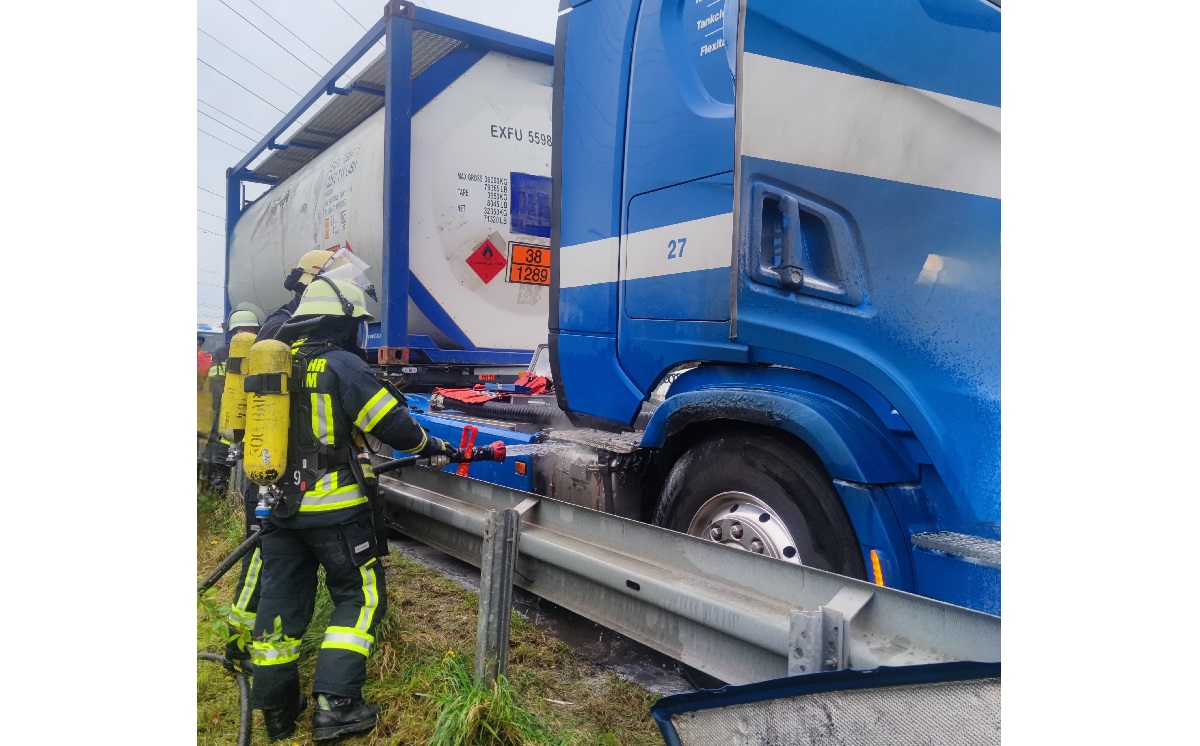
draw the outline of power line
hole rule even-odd
[[[365,31],[368,29],[337,0],[332,0],[340,9]],[[378,46],[382,49],[386,49],[381,38],[381,40],[376,42],[376,46]]]
[[[290,91],[298,96],[303,95],[291,87],[242,55],[207,32],[197,26],[197,30],[225,48],[261,72],[285,87]]]
[[[302,60],[272,37],[240,13],[226,3],[222,0],[217,0],[223,5],[237,15],[279,47],[319,77],[321,74]]]
[[[254,143],[258,141],[254,138],[245,134],[213,117],[198,109],[197,112],[201,115],[206,117],[212,120],[218,124],[247,139]]]
[[[222,233],[219,233],[201,228],[198,227],[197,229],[202,232],[211,234],[219,236],[223,236],[226,234]]]
[[[260,137],[265,135],[244,122],[232,116],[215,106],[203,100],[198,98],[198,102],[211,108],[226,117],[246,127],[246,128]]]
[[[281,22],[276,19],[272,16],[264,9],[252,0],[248,0],[250,4],[257,8],[286,31],[308,48],[328,64],[333,65],[332,61],[326,58],[317,50],[307,43]]]
[[[243,152],[244,147],[235,145],[204,130],[199,128],[196,129],[201,133],[205,134],[212,138],[229,146],[240,152]]]
[[[273,108],[283,114],[286,112],[252,91],[248,88],[224,73],[218,70],[213,66],[197,56],[198,61],[232,82],[241,88]]]
[[[197,186],[199,190],[206,192],[223,200],[226,198],[224,196],[210,190]]]
[[[217,218],[223,221],[226,219],[222,217],[213,213],[208,212],[197,208],[198,212]]]
[[[358,25],[366,32],[367,28],[337,0],[331,0],[336,5],[348,16]]]

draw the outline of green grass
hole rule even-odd
[[[368,701],[381,706],[379,725],[370,733],[337,741],[340,746],[377,746],[400,744],[436,744],[440,746],[593,746],[661,746],[662,740],[647,713],[656,696],[577,657],[567,646],[537,629],[532,623],[514,613],[511,627],[508,677],[494,687],[476,688],[471,675],[478,600],[475,594],[395,553],[385,560],[388,610],[376,633],[364,695]],[[238,712],[237,686],[218,664],[198,660],[197,744],[204,746],[236,743]],[[198,579],[202,577],[239,544],[243,536],[242,514],[223,498],[202,495],[198,497]],[[300,666],[302,688],[310,692],[316,655],[332,605],[323,583],[319,588],[313,621],[303,639]],[[224,644],[203,633],[212,613],[200,605],[197,617],[198,649],[221,653]],[[236,581],[236,567],[216,586],[215,603],[229,604]],[[307,744],[311,710],[302,715],[295,737],[284,744]],[[256,712],[252,744],[267,744],[260,714]]]
[[[472,671],[461,657],[448,655],[442,661],[441,682],[443,692],[432,697],[439,708],[430,743],[434,746],[496,746],[571,743],[578,737],[578,733],[554,734],[535,715],[517,703],[513,685],[502,675],[489,687],[476,685]]]

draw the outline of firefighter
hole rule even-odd
[[[219,433],[219,425],[221,401],[224,388],[229,347],[228,342],[214,352],[208,372],[208,384],[212,402],[212,421],[207,452],[208,480],[209,488],[217,492],[223,492],[227,484],[228,469],[225,465],[225,458],[230,442]],[[258,317],[251,309],[233,310],[227,322],[227,340],[242,332],[257,333],[259,326]]]
[[[257,611],[260,589],[261,551],[257,548],[243,561],[228,618],[229,627],[225,655],[230,670],[253,675],[253,670],[249,650],[244,641],[245,634],[252,631]],[[311,280],[334,255],[334,251],[314,250],[305,253],[285,279],[283,287],[295,293],[291,300],[267,316],[257,334],[256,341],[275,338],[281,328],[292,316]],[[250,536],[257,526],[254,511],[258,498],[258,485],[248,480],[242,486],[244,507],[246,538]]]
[[[213,404],[214,418],[219,417],[220,403],[220,398],[223,391],[229,348],[228,342],[213,353],[208,373],[209,389],[213,397]],[[239,333],[247,332],[257,334],[259,329],[258,318],[252,310],[236,310],[231,313],[227,323],[227,341]]]
[[[285,498],[265,517],[261,545],[261,597],[250,650],[254,668],[251,707],[262,709],[269,739],[274,741],[289,737],[309,700],[300,692],[298,665],[300,642],[314,605],[318,567],[322,567],[334,608],[325,631],[312,684],[314,703],[312,738],[318,741],[371,730],[377,722],[378,707],[364,703],[362,692],[373,635],[386,610],[386,592],[367,489],[356,481],[351,443],[356,432],[366,433],[406,453],[456,455],[456,449],[429,435],[411,418],[403,396],[387,382],[381,382],[358,354],[365,338],[360,329],[369,318],[364,291],[368,284],[318,275],[306,289],[291,321],[282,328],[280,340],[291,343],[293,377],[288,380],[292,413],[288,430],[286,471],[278,484]]]
[[[284,288],[295,293],[291,300],[269,315],[259,331],[257,339],[274,339],[282,325],[290,319],[299,303],[303,293],[313,278],[329,260],[334,255],[334,251],[322,250],[313,250],[304,254],[285,279]]]

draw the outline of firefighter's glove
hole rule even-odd
[[[424,457],[431,456],[443,455],[453,460],[459,456],[459,450],[443,440],[433,436],[428,436],[426,446],[417,454]]]

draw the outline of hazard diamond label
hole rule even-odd
[[[507,261],[501,252],[496,247],[490,239],[486,239],[465,261],[477,274],[485,284],[489,283],[507,266]]]

